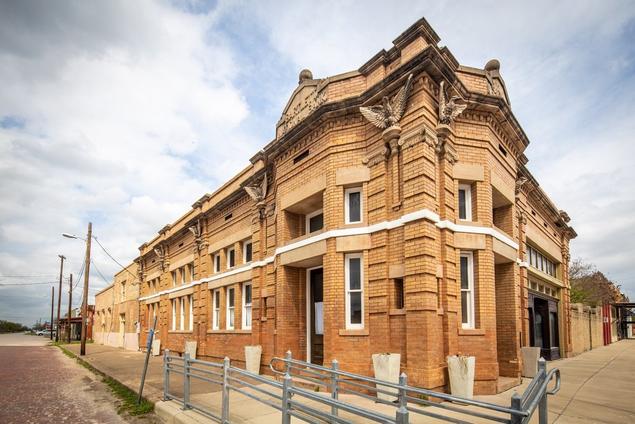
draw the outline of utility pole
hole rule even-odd
[[[81,339],[80,356],[84,356],[86,352],[87,321],[88,299],[90,264],[91,241],[92,237],[92,223],[89,221],[88,228],[88,232],[86,242],[86,252],[84,274],[84,290],[82,308],[82,315],[81,320],[82,324],[81,333]]]
[[[54,304],[54,296],[55,298],[54,291],[54,286],[52,286],[51,289],[51,295],[52,293],[51,302],[51,315],[50,328],[51,330],[50,335],[50,339],[53,340],[53,334],[52,330],[53,328],[53,324]]]
[[[70,274],[69,285],[69,300],[68,305],[67,326],[68,331],[67,340],[68,344],[72,343],[71,342],[71,320],[72,298],[73,276],[74,275]]]
[[[63,263],[66,258],[62,255],[58,255],[61,261],[60,264],[60,269],[59,286],[58,293],[57,316],[57,321],[55,341],[58,342],[60,339],[60,319],[61,297],[62,289],[63,267]]]

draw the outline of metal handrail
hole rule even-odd
[[[538,407],[541,424],[547,424],[547,396],[559,392],[561,381],[559,369],[546,370],[546,362],[541,358],[538,363],[538,372],[522,396],[514,392],[510,407],[455,396],[409,385],[405,372],[399,377],[399,384],[341,370],[337,361],[333,361],[331,368],[293,359],[289,351],[284,358],[273,357],[268,365],[272,373],[283,377],[281,382],[232,366],[228,357],[221,363],[191,359],[187,353],[182,357],[170,356],[169,350],[164,351],[164,400],[172,399],[181,403],[183,409],[195,409],[223,424],[229,423],[229,391],[234,391],[281,411],[283,424],[289,424],[292,416],[308,422],[317,420],[335,423],[343,423],[348,421],[338,416],[340,411],[349,413],[371,421],[385,423],[408,424],[410,413],[418,414],[457,423],[469,423],[461,419],[443,415],[443,411],[432,412],[415,406],[421,405],[497,422],[515,424],[527,424]],[[190,400],[190,379],[199,379],[222,387],[222,402],[220,415]],[[394,417],[338,399],[341,391],[395,407]],[[294,385],[292,374],[295,370],[297,377],[326,387],[330,393],[326,396]],[[170,391],[170,373],[183,376],[183,397],[178,397]],[[431,401],[429,398],[435,398],[505,414],[505,417],[488,414],[484,411],[464,409],[458,406]],[[368,392],[377,394],[383,393],[396,398],[397,404],[368,394]],[[304,404],[301,399],[313,401],[328,408],[324,411],[317,406]],[[284,371],[277,370],[275,364],[283,364]],[[549,384],[555,379],[555,386],[549,390]],[[252,389],[254,393],[244,389]],[[341,387],[347,385],[352,388]]]

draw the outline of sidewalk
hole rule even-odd
[[[559,394],[548,397],[549,421],[557,424],[578,423],[584,424],[597,423],[620,423],[635,422],[635,340],[625,340],[584,353],[576,357],[548,363],[549,368],[557,367],[561,370],[562,384]],[[100,370],[137,391],[143,365],[144,353],[130,352],[111,347],[89,344],[84,359]],[[232,391],[231,400],[232,422],[246,422],[250,423],[279,422],[279,412]],[[156,403],[162,398],[162,357],[151,357],[144,395]],[[202,402],[212,410],[220,409],[220,393],[211,393],[213,386],[193,384],[192,399]],[[509,407],[513,391],[523,392],[530,381],[525,378],[523,384],[516,388],[494,396],[476,396],[477,399]],[[347,395],[350,402],[362,407],[383,410],[384,406]],[[157,414],[162,409],[177,411],[181,407],[172,402],[160,402],[157,406]],[[182,389],[175,375],[171,380],[171,393],[177,393]],[[69,350],[79,353],[79,345],[66,345]],[[538,422],[537,411],[531,422]],[[428,418],[425,422],[434,422]]]

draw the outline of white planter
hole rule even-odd
[[[475,369],[475,356],[459,356],[453,355],[447,357],[449,378],[450,378],[450,389],[452,395],[468,399],[473,399],[473,393]]]
[[[401,355],[396,353],[385,353],[383,354],[373,354],[372,358],[375,378],[393,383],[399,383],[400,361]],[[383,400],[392,401],[396,400],[396,396],[392,396],[388,394],[378,392],[377,397]],[[392,388],[379,385],[376,388],[397,394],[397,390]]]
[[[260,365],[262,350],[262,348],[259,344],[254,346],[245,346],[245,354],[246,370],[252,373],[256,374],[260,374]]]
[[[522,373],[523,377],[533,378],[536,374],[538,369],[538,365],[537,364],[540,357],[541,347],[522,347],[521,350],[523,364]]]
[[[190,359],[196,359],[197,346],[197,342],[195,341],[186,341],[184,351],[190,355]]]

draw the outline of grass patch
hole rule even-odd
[[[102,378],[102,382],[106,384],[114,395],[122,402],[118,409],[118,413],[126,413],[133,416],[143,415],[152,412],[154,408],[154,404],[145,398],[142,398],[141,403],[137,405],[137,400],[138,394],[117,380],[103,373],[61,345],[61,343],[54,343],[54,345],[60,348],[65,355],[77,361],[82,366]]]

